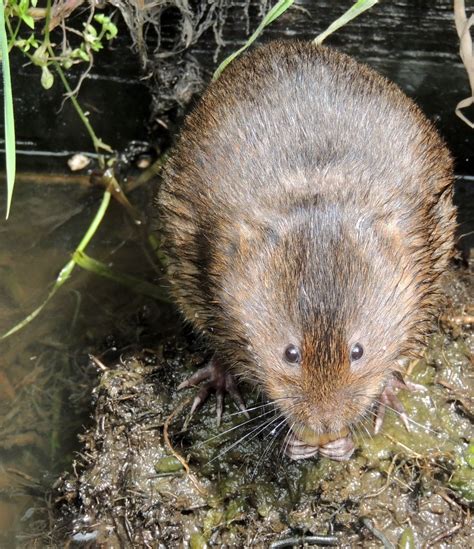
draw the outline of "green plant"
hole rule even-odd
[[[10,70],[8,44],[5,21],[4,5],[2,1],[0,8],[0,35],[2,62],[3,88],[4,92],[4,116],[5,138],[6,164],[7,194],[6,218],[8,219],[12,201],[15,178],[16,166],[16,150],[13,99]]]
[[[260,35],[267,26],[277,19],[293,5],[294,0],[280,0],[271,8],[255,31],[243,46],[222,61],[214,73],[213,80],[216,80],[230,63],[250,46]],[[379,0],[357,0],[354,5],[350,8],[340,17],[335,21],[322,33],[314,39],[314,44],[320,44],[331,34],[376,4]]]
[[[79,42],[73,47],[67,42],[62,44],[60,52],[50,38],[52,15],[51,0],[48,0],[46,9],[40,15],[45,22],[43,36],[33,32],[26,38],[19,37],[25,26],[35,31],[37,27],[30,10],[36,7],[36,0],[10,0],[7,4],[7,17],[3,18],[4,12],[2,3],[0,23],[3,29],[2,40],[2,64],[5,86],[9,85],[10,95],[5,94],[5,108],[10,108],[11,118],[6,119],[6,136],[9,140],[14,165],[15,155],[14,151],[15,143],[13,117],[13,105],[8,61],[9,51],[15,46],[36,65],[41,68],[41,85],[48,90],[54,83],[54,72],[58,75],[67,95],[90,136],[101,167],[104,171],[101,181],[105,188],[104,194],[99,208],[88,229],[70,259],[60,271],[52,288],[42,303],[24,319],[1,336],[0,340],[6,338],[20,330],[37,317],[48,303],[69,278],[77,265],[96,274],[113,280],[131,288],[140,293],[152,296],[158,299],[165,299],[158,287],[125,274],[116,273],[102,263],[86,255],[85,250],[101,223],[109,205],[112,197],[116,198],[135,219],[140,218],[124,194],[113,173],[114,157],[106,159],[99,151],[113,154],[113,149],[97,136],[90,121],[76,98],[79,86],[72,90],[63,69],[69,69],[72,65],[83,62],[89,62],[89,66],[83,75],[92,67],[93,55],[104,47],[104,40],[111,41],[117,34],[117,28],[109,16],[102,14],[91,15],[88,21],[84,23]],[[9,205],[14,188],[9,178]],[[149,240],[154,250],[157,244],[150,234]]]
[[[79,63],[89,63],[89,70],[93,63],[94,55],[104,48],[104,43],[113,40],[117,35],[117,27],[110,17],[103,13],[95,14],[92,8],[86,21],[82,23],[82,29],[68,29],[62,41],[58,44],[50,42],[50,31],[66,18],[66,12],[61,12],[58,6],[52,6],[49,0],[45,9],[37,8],[37,0],[7,0],[5,7],[5,21],[8,34],[8,51],[17,48],[30,59],[30,61],[41,69],[41,85],[48,90],[54,83],[54,75],[51,69],[51,65],[56,63],[64,69],[68,69]]]
[[[357,0],[354,5],[350,8],[341,16],[337,19],[323,32],[314,39],[314,44],[320,44],[331,34],[348,23],[355,18],[360,15],[365,11],[374,6],[380,0]]]

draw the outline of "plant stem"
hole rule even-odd
[[[95,151],[99,154],[100,149],[104,150],[110,153],[113,153],[111,147],[106,144],[95,134],[94,130],[87,117],[73,93],[71,88],[66,78],[62,69],[57,61],[53,61],[53,64],[64,86],[68,93],[68,96],[80,118],[87,130],[92,140]],[[102,168],[104,168],[104,160],[101,154],[99,157],[99,162]],[[51,46],[48,44],[48,51],[51,55],[53,54]]]

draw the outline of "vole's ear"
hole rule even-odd
[[[392,216],[387,216],[377,221],[378,229],[383,236],[397,247],[402,247],[404,244],[404,233],[403,229],[399,220]]]
[[[280,234],[275,224],[266,222],[252,223],[245,221],[239,223],[235,223],[227,229],[228,253],[232,256],[238,253],[245,257],[253,253],[255,250],[264,246],[271,249],[277,245],[280,239]]]
[[[376,239],[381,238],[386,241],[396,248],[403,246],[406,236],[406,231],[403,226],[403,222],[399,220],[399,218],[390,214],[372,215],[361,215],[358,219],[355,225],[356,231],[362,235],[364,235],[368,232],[372,233]]]

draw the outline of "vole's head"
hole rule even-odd
[[[396,359],[406,348],[410,327],[414,321],[417,305],[413,292],[414,279],[401,262],[397,241],[389,227],[362,215],[342,214],[340,209],[328,206],[295,213],[280,224],[273,223],[267,237],[263,237],[253,250],[246,281],[235,280],[234,291],[240,296],[234,314],[240,320],[251,358],[247,367],[250,377],[258,380],[267,396],[278,406],[295,436],[311,444],[343,437],[351,427],[368,415],[369,409],[382,390],[385,381],[396,365]]]

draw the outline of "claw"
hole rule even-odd
[[[387,407],[391,408],[397,412],[407,431],[410,431],[410,427],[409,420],[403,405],[395,393],[393,389],[404,389],[419,392],[424,392],[427,390],[424,386],[408,381],[404,381],[402,377],[392,377],[387,383],[380,397],[379,405],[377,410],[374,430],[375,434],[379,433],[381,429]]]
[[[349,460],[353,453],[355,449],[355,447],[351,437],[347,436],[348,437],[341,438],[328,443],[320,448],[319,449],[320,454],[325,457],[338,461],[345,461]]]
[[[204,381],[207,381],[200,389],[193,401],[190,412],[190,417],[198,410],[214,389],[216,392],[216,415],[217,425],[220,425],[223,412],[225,393],[229,393],[237,407],[248,418],[250,417],[248,413],[243,399],[238,389],[233,375],[213,357],[210,361],[207,366],[201,368],[178,386],[178,390],[191,387],[195,387]]]
[[[214,371],[216,367],[213,364],[213,360],[211,359],[210,363],[206,366],[198,369],[194,374],[184,381],[178,386],[178,390],[182,390],[181,389],[199,385],[203,381],[206,379],[212,379]]]

